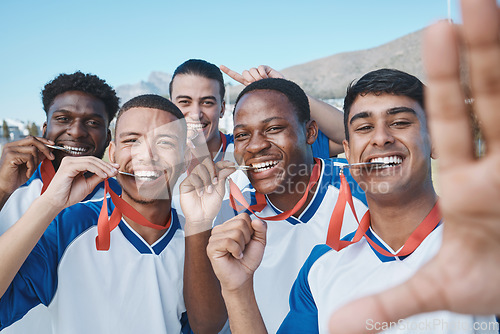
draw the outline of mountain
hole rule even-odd
[[[144,94],[156,94],[164,96],[168,96],[169,91],[168,87],[171,79],[171,75],[163,72],[157,71],[153,71],[149,76],[148,81],[141,81],[135,84],[128,84],[117,86],[115,90],[116,90],[117,94],[120,99],[121,104],[125,103],[130,99],[136,96]]]
[[[398,69],[414,75],[424,81],[424,74],[421,56],[421,42],[423,30],[419,30],[377,47],[364,50],[341,53],[330,56],[280,70],[286,78],[297,83],[310,95],[321,99],[336,99],[343,98],[348,84],[357,79],[369,71],[385,67]],[[168,84],[172,75],[161,72],[152,72],[148,80],[130,85],[117,86],[117,91],[123,102],[136,95],[147,93],[154,93],[162,95],[168,95]],[[226,98],[232,104],[242,89],[242,85],[228,85],[227,90],[230,95]],[[248,64],[254,66],[259,64]]]

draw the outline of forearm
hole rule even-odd
[[[332,141],[337,144],[342,145],[342,142],[345,138],[344,128],[343,121],[343,112],[340,110],[329,104],[314,98],[308,95],[309,105],[310,103],[311,116],[317,123],[320,130]]]
[[[211,234],[211,230],[204,229],[202,233],[193,234],[191,228],[191,232],[185,239],[185,254],[184,277],[184,297],[190,325],[195,333],[214,333],[220,331],[224,325],[227,319],[227,315],[225,305],[221,293],[219,282],[213,271],[210,261],[207,255],[206,249]]]
[[[50,223],[57,215],[61,209],[53,204],[42,196],[36,199],[21,218],[8,230],[4,234],[0,236],[0,295],[3,295],[24,262]]]
[[[227,309],[231,331],[234,334],[243,334],[247,333],[252,334],[259,334],[267,333],[267,331],[257,304],[253,288],[253,280],[249,280],[244,286],[241,286],[238,290],[230,291],[222,289],[222,292]]]
[[[9,198],[12,193],[10,192],[5,191],[0,189],[0,210],[1,210]]]

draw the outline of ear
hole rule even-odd
[[[225,113],[225,102],[223,99],[221,105],[220,118],[222,119]]]
[[[47,131],[47,124],[46,120],[43,124],[42,129],[42,136],[44,139]]]
[[[350,152],[349,145],[348,141],[344,139],[342,143],[343,145],[345,155],[347,160],[349,161]]]
[[[310,145],[311,145],[316,141],[318,134],[318,126],[315,120],[311,119],[306,124],[306,143]]]
[[[114,155],[115,155],[115,151],[116,147],[114,142],[112,140],[109,144],[108,151],[108,157],[110,162],[113,163],[115,162]]]
[[[106,146],[107,148],[110,143],[112,138],[111,130],[109,128],[107,131],[106,144]]]

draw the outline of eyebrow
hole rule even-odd
[[[408,113],[412,114],[416,116],[416,113],[414,109],[406,107],[395,107],[387,110],[386,113],[388,115],[396,115],[400,113]],[[350,119],[349,124],[352,125],[352,123],[358,119],[368,118],[372,116],[374,114],[373,113],[369,111],[364,111],[366,112],[361,112],[355,115]]]
[[[276,116],[274,117],[267,118],[261,121],[261,123],[266,124],[276,119],[281,120],[282,120],[286,118]],[[246,124],[238,124],[234,126],[234,129],[241,128],[246,126]]]
[[[52,116],[53,115],[56,113],[71,114],[74,112],[64,109],[58,109],[52,112]],[[93,113],[88,116],[88,117],[97,118],[104,120],[104,117],[101,115],[97,113]]]
[[[192,97],[191,96],[183,95],[179,95],[175,97],[175,100],[182,99],[188,99],[192,100]],[[201,100],[210,99],[216,100],[216,97],[214,96],[205,96],[200,98]]]
[[[124,132],[119,134],[120,139],[121,138],[131,136],[136,136],[143,137],[144,135],[144,134],[131,131],[132,132]],[[176,135],[168,133],[169,134],[156,134],[154,138],[168,137],[169,138],[176,140],[180,137]]]

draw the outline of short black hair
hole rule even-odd
[[[220,93],[221,101],[224,100],[225,92],[225,87],[222,73],[219,68],[215,65],[204,60],[198,59],[189,59],[177,67],[174,72],[171,80],[169,86],[169,90],[170,98],[172,99],[173,82],[175,77],[182,74],[189,75],[194,75],[202,77],[209,79],[216,80],[219,84],[219,89]]]
[[[133,98],[126,102],[120,109],[118,113],[115,126],[115,131],[119,120],[122,114],[128,110],[134,108],[146,108],[157,109],[165,111],[170,113],[180,120],[183,128],[183,132],[186,134],[187,128],[184,116],[178,107],[173,103],[169,100],[164,97],[154,94],[144,94]]]
[[[237,104],[244,95],[252,91],[259,90],[272,90],[284,94],[290,102],[293,105],[299,121],[305,123],[310,120],[310,108],[307,96],[303,90],[295,83],[286,79],[276,78],[266,78],[253,82],[244,88],[237,97],[234,108],[236,109]]]
[[[109,123],[114,118],[119,108],[119,100],[114,89],[103,80],[97,76],[89,73],[85,74],[79,71],[72,74],[61,74],[45,85],[41,93],[44,111],[48,114],[50,107],[53,103],[55,98],[59,95],[69,91],[79,91],[91,95],[100,100],[104,103]]]
[[[348,87],[344,102],[344,125],[346,140],[349,140],[348,125],[348,119],[352,105],[358,96],[365,96],[369,94],[380,95],[385,93],[395,95],[408,97],[418,102],[425,112],[424,101],[424,85],[417,77],[402,71],[394,69],[383,68],[378,70],[372,71],[361,77],[357,82],[353,81]]]

